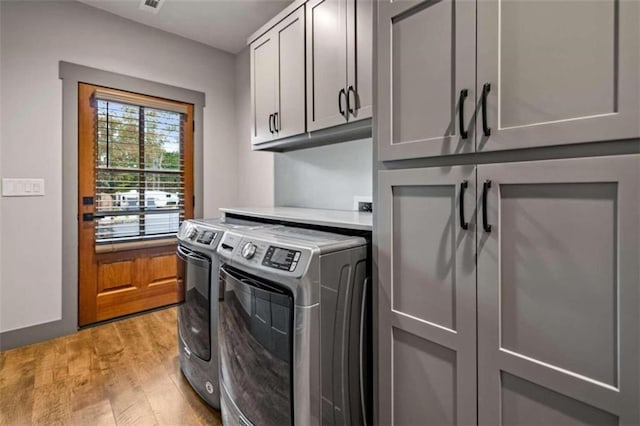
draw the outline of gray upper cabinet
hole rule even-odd
[[[347,0],[347,92],[349,99],[348,121],[350,122],[372,117],[372,102],[373,98],[372,87],[372,51],[373,45],[372,41],[373,35],[372,27],[373,21],[373,2],[369,0]]]
[[[304,7],[302,7],[279,23],[274,30],[277,34],[278,44],[278,90],[276,99],[279,103],[275,123],[276,138],[282,138],[296,135],[306,132],[305,119],[305,58],[305,26]]]
[[[640,425],[640,368],[638,341],[640,335],[639,208],[640,157],[636,155],[555,160],[478,166],[478,325],[478,420],[483,425],[511,424],[598,425]]]
[[[399,1],[381,0],[378,5],[378,54],[377,65],[379,153],[380,160],[391,160],[472,152],[474,147],[475,61],[475,2],[455,0],[429,1]]]
[[[273,115],[276,110],[277,62],[277,41],[273,32],[269,32],[251,44],[250,48],[251,78],[251,86],[252,144],[258,144],[267,141],[272,140],[274,135],[273,126]]]
[[[378,175],[378,198],[380,205],[377,221],[378,240],[379,294],[378,352],[379,356],[379,425],[435,425],[474,424],[476,419],[476,297],[474,204],[475,200],[475,174],[473,165],[442,168],[382,171]]]
[[[640,137],[639,113],[640,83],[640,2],[621,0],[535,1],[482,0],[477,2],[478,28],[477,51],[477,63],[479,107],[477,126],[477,151],[485,151],[632,138]],[[489,90],[486,94],[486,109],[482,108],[483,89],[485,85]]]
[[[300,134],[306,132],[304,103],[305,95],[305,72],[304,5],[289,15],[261,37],[250,45],[251,57],[252,137],[252,145]]]
[[[379,156],[382,161],[481,151],[489,151],[634,138],[640,137],[638,117],[640,113],[640,2],[621,0],[536,1],[481,0],[400,1],[380,0],[378,18],[378,49],[377,66]]]
[[[306,4],[307,10],[306,22],[307,42],[307,122],[309,131],[324,129],[371,116],[371,42],[372,6],[370,1],[360,0],[311,0]]]

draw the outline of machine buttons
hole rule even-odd
[[[255,255],[256,251],[256,245],[250,242],[247,242],[242,248],[242,256],[246,259],[250,259]]]
[[[297,261],[294,261],[291,265],[289,269],[290,272],[294,271],[298,263]]]
[[[296,262],[299,260],[301,254],[300,252],[296,252],[293,259],[295,263]]]

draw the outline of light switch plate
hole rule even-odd
[[[45,196],[45,184],[44,179],[40,178],[2,178],[2,196],[7,197],[41,196]]]

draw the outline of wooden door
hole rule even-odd
[[[251,58],[250,59],[252,120],[252,145],[272,140],[275,136],[274,117],[276,110],[277,72],[278,49],[277,40],[277,33],[270,31],[251,44],[250,49]]]
[[[478,97],[482,94],[483,85],[488,84],[486,117],[487,133],[483,128],[483,107],[479,101],[477,127],[477,151],[487,151],[632,138],[640,137],[640,126],[638,122],[640,98],[640,5],[638,1],[614,0],[543,1],[531,0],[516,1],[494,0],[478,1],[477,82]]]
[[[277,64],[278,76],[276,101],[277,105],[275,122],[276,138],[283,138],[304,133],[306,129],[305,102],[305,26],[304,6],[294,12],[277,25],[273,31],[277,34],[278,59]]]
[[[346,75],[347,71],[346,58],[346,0],[312,0],[306,3],[307,16],[306,18],[307,50],[307,124],[309,132],[346,123]]]
[[[475,198],[475,174],[473,165],[441,168],[385,171],[379,172],[379,216],[377,220],[379,284],[378,327],[379,425],[468,425],[476,423],[476,299],[474,202]]]
[[[347,89],[349,102],[348,121],[355,121],[372,117],[372,79],[373,17],[373,2],[369,0],[347,0],[346,16],[347,28]]]
[[[187,112],[181,116],[175,113],[165,122],[167,114],[156,109],[144,109],[134,104],[142,98],[147,104],[163,106],[174,102],[116,91],[111,92],[123,97],[125,103],[112,103],[111,123],[99,110],[105,102],[94,97],[99,87],[79,83],[78,92],[79,168],[78,209],[79,231],[79,326],[178,302],[183,298],[182,284],[177,277],[176,239],[170,232],[179,225],[179,220],[192,217],[193,209],[193,106],[181,104]],[[165,143],[180,145],[178,152],[166,152],[161,150]],[[182,186],[182,193],[177,195],[159,189],[177,189]],[[182,135],[180,141],[165,142],[178,132]],[[182,164],[183,173],[177,174],[172,170]],[[126,166],[132,161],[138,162],[137,169]],[[155,169],[155,173],[141,173],[148,168]],[[131,110],[137,108],[138,121]],[[144,162],[154,162],[147,167]]]
[[[378,3],[378,49],[377,54],[378,120],[378,141],[379,157],[382,161],[474,152],[474,135],[475,69],[475,2],[466,0],[419,1],[415,0],[400,1],[382,0]]]
[[[484,214],[478,214],[478,422],[483,425],[520,424],[579,425],[628,425],[640,423],[639,389],[640,381],[638,341],[640,329],[639,271],[640,155],[560,160],[478,166],[479,211],[483,210],[483,182],[490,181],[486,196],[489,230],[484,229]]]

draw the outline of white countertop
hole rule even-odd
[[[263,207],[249,208],[240,207],[238,208],[221,208],[221,212],[245,216],[287,221],[291,222],[324,226],[349,229],[371,231],[373,219],[372,213],[366,212],[304,208],[288,207]]]

